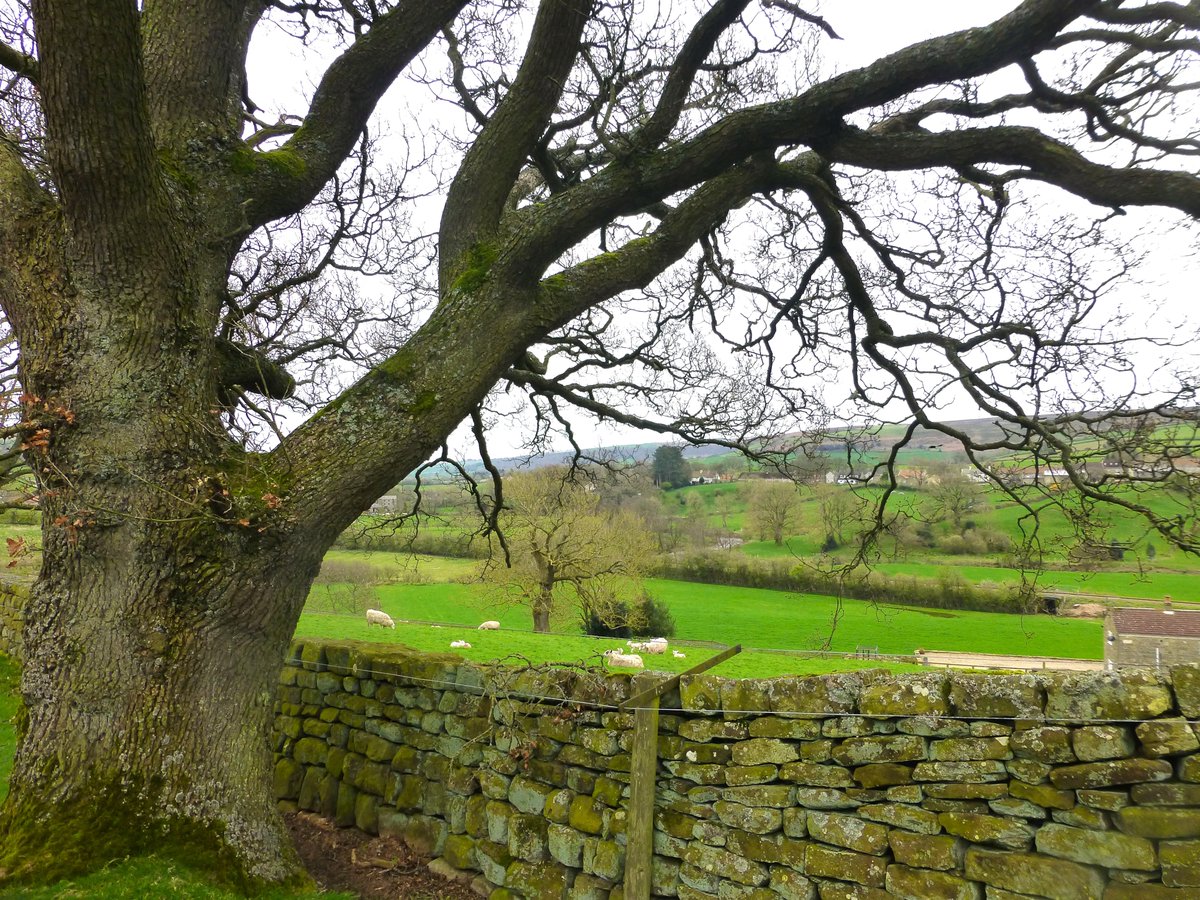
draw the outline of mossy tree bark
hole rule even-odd
[[[1171,3],[1131,10],[1084,0],[1029,0],[994,24],[923,43],[769,103],[748,102],[736,91],[680,128],[713,49],[750,3],[718,0],[681,42],[650,40],[643,48],[677,48],[633,79],[616,62],[595,105],[555,112],[591,76],[578,58],[594,5],[583,0],[542,0],[519,69],[493,86],[502,98],[485,114],[446,195],[439,245],[439,302],[431,316],[401,348],[264,455],[247,452],[230,438],[219,416],[229,349],[218,337],[221,304],[235,259],[252,231],[303,211],[351,153],[381,95],[469,0],[400,0],[345,28],[346,45],[321,78],[301,127],[270,152],[241,141],[245,53],[266,4],[253,0],[33,0],[37,58],[0,44],[0,65],[37,88],[33,152],[0,134],[0,303],[20,343],[28,460],[38,475],[43,507],[43,566],[27,609],[23,683],[26,718],[3,817],[3,876],[42,880],[151,848],[219,860],[239,883],[284,883],[302,877],[269,794],[271,706],[281,659],[325,549],[362,510],[432,453],[502,377],[621,422],[644,422],[525,365],[525,350],[598,304],[648,284],[754,196],[793,194],[819,236],[816,269],[829,262],[847,295],[854,350],[891,373],[884,349],[903,357],[913,346],[888,328],[842,238],[850,202],[837,194],[832,164],[881,169],[949,167],[978,178],[980,166],[1005,165],[1103,206],[1159,204],[1200,216],[1200,178],[1167,167],[1108,168],[1034,128],[985,123],[996,111],[963,100],[957,112],[920,91],[1029,61],[1089,9],[1104,12],[1112,29],[1138,29],[1148,15],[1190,29],[1195,14]],[[573,255],[611,222],[649,212],[655,216],[645,235],[581,263]],[[662,80],[613,118],[597,111],[644,75]],[[965,355],[972,347],[948,331],[921,337],[926,348]],[[591,122],[600,135],[586,154],[556,136]],[[657,429],[699,442],[709,437],[683,416]],[[926,118],[956,114],[973,126],[930,131]],[[1019,429],[1037,427],[1006,406],[996,412]],[[530,178],[547,187],[532,204],[521,191]],[[1070,106],[1030,95],[1029,111]],[[879,119],[869,131],[847,124],[850,117]]]

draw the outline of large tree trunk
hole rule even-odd
[[[11,878],[35,873],[39,880],[87,869],[125,855],[153,850],[211,866],[239,882],[295,881],[302,874],[271,797],[269,732],[276,679],[295,617],[285,622],[267,612],[281,602],[296,608],[306,588],[283,567],[274,580],[241,565],[203,579],[139,557],[188,548],[152,548],[143,543],[124,566],[90,555],[68,569],[48,572],[33,594],[25,636],[27,660],[23,685],[28,717],[12,777],[6,816],[7,840],[4,864]]]

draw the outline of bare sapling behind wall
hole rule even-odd
[[[1084,525],[1095,502],[1115,502],[1141,514],[1168,539],[1193,548],[1192,483],[1174,464],[1189,453],[1194,381],[1141,324],[1127,342],[1102,317],[1108,295],[1129,278],[1137,255],[1118,212],[1153,240],[1200,215],[1193,72],[1200,21],[1192,5],[1094,0],[1028,0],[988,25],[934,37],[837,74],[822,58],[839,28],[798,3],[741,0],[667,4],[421,0],[280,3],[265,0],[14,0],[0,7],[0,305],[19,349],[24,457],[36,477],[43,522],[43,563],[26,611],[22,692],[28,713],[3,814],[3,877],[44,881],[144,849],[214,859],[239,882],[280,883],[303,878],[270,797],[268,735],[274,679],[325,549],[373,500],[441,453],[455,428],[467,421],[489,466],[486,437],[504,402],[523,395],[536,447],[587,415],[695,443],[717,443],[784,466],[830,421],[839,383],[868,411],[903,405],[913,422],[961,439],[979,464],[991,448],[1062,469],[1071,491],[1058,494]],[[247,75],[268,41],[309,42],[303,102]],[[953,392],[1002,424],[1003,437],[982,442],[939,417],[939,404]],[[1140,460],[1117,478],[1084,464],[1113,452]],[[503,491],[475,495],[486,524],[497,523]],[[1168,507],[1143,500],[1166,485]]]

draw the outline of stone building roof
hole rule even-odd
[[[1133,634],[1175,637],[1200,638],[1200,610],[1165,610],[1142,608],[1116,608],[1111,611],[1114,630],[1119,634],[1128,635]]]

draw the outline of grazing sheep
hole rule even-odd
[[[471,649],[471,644],[464,640],[455,640],[451,642],[450,647],[454,649]]]
[[[660,637],[644,642],[627,641],[631,650],[652,654],[663,654],[668,648],[668,643],[666,639]]]
[[[641,657],[636,654],[626,654],[617,649],[604,651],[604,656],[609,664],[614,667],[623,668],[643,668],[643,662]]]
[[[368,627],[372,625],[378,625],[382,627],[395,629],[395,624],[391,617],[386,613],[380,610],[374,609],[368,609],[366,612],[366,618]]]
[[[489,620],[482,623],[478,626],[478,630],[496,630],[500,628],[500,622],[493,620]]]
[[[686,654],[682,652],[677,650],[672,650],[673,657],[680,659],[686,658]]]

